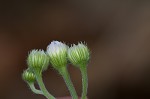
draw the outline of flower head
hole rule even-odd
[[[80,66],[85,65],[88,63],[90,56],[89,50],[87,46],[81,42],[82,43],[78,43],[78,45],[73,44],[68,50],[68,58],[71,63],[76,66]]]
[[[28,69],[24,71],[22,75],[23,80],[29,83],[34,83],[36,79],[36,78],[34,74],[31,70]]]
[[[61,42],[57,41],[54,41],[50,43],[47,48],[47,53],[49,57],[50,61],[52,65],[55,69],[58,69],[63,66],[66,66],[67,62],[67,52],[68,46],[65,44]]]
[[[39,70],[40,72],[47,69],[48,67],[49,62],[49,58],[48,58],[47,54],[44,54],[46,53],[42,50],[32,50],[29,54],[27,60],[27,61],[29,68],[36,70]]]

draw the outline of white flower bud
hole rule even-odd
[[[68,46],[65,44],[61,42],[58,41],[54,41],[50,43],[47,48],[47,53],[49,57],[51,63],[54,68],[57,69],[61,68],[62,66],[66,66],[67,64],[67,52]]]

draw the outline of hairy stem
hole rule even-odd
[[[36,74],[36,78],[39,86],[41,90],[42,91],[44,96],[48,99],[55,99],[55,97],[49,93],[45,86],[43,82],[42,75],[38,73],[34,73]]]
[[[60,71],[59,69],[59,72],[62,76],[65,82],[72,97],[72,99],[78,99],[78,97],[76,91],[70,78],[69,73],[67,69],[67,67],[62,67]]]
[[[80,71],[81,71],[82,79],[82,94],[81,99],[86,99],[87,92],[88,86],[88,82],[87,71],[87,67],[85,66],[81,66]]]
[[[28,83],[29,86],[33,93],[34,92],[35,94],[39,94],[43,95],[43,92],[42,91],[35,88],[34,83]]]

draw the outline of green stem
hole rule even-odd
[[[36,78],[40,88],[43,93],[44,96],[48,99],[55,99],[55,97],[49,93],[45,86],[43,82],[42,75],[38,73],[36,73]]]
[[[81,99],[86,99],[87,92],[88,84],[87,70],[87,67],[85,66],[81,66],[80,71],[81,71],[82,79],[82,94]]]
[[[62,67],[59,71],[59,72],[62,76],[65,82],[72,97],[72,99],[78,99],[78,97],[76,91],[70,78],[69,73],[67,69],[67,67]]]
[[[35,94],[39,94],[43,95],[42,91],[41,90],[37,90],[34,85],[34,83],[28,83],[29,86],[33,93],[34,91]]]

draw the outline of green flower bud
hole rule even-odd
[[[90,54],[89,50],[87,46],[81,42],[82,43],[78,43],[78,45],[73,44],[68,50],[68,58],[71,63],[76,66],[82,66],[87,64],[89,60],[90,56]]]
[[[49,59],[47,55],[48,54],[44,54],[46,53],[42,50],[32,50],[29,54],[27,59],[27,63],[29,67],[30,68],[34,70],[38,70],[39,72],[43,72],[42,71],[47,69],[49,64]]]
[[[62,66],[66,66],[67,64],[67,52],[68,46],[65,44],[61,42],[56,41],[52,41],[54,42],[50,42],[52,43],[48,45],[47,49],[47,53],[49,57],[51,63],[54,68],[57,69],[61,68]]]
[[[23,80],[29,83],[34,83],[36,79],[36,78],[34,74],[31,70],[28,69],[24,71],[22,75]]]

